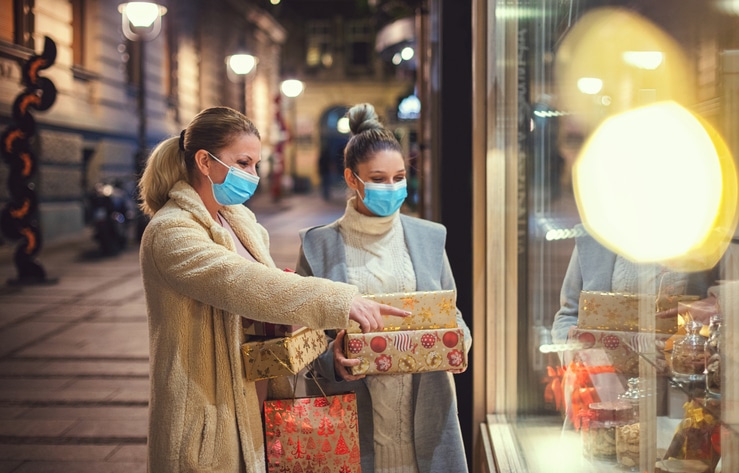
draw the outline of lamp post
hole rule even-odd
[[[292,144],[290,160],[291,164],[290,170],[293,181],[293,188],[295,189],[296,185],[297,171],[296,157],[297,153],[295,141],[293,139],[296,134],[297,124],[297,109],[294,99],[304,92],[304,85],[302,81],[295,79],[287,79],[282,81],[280,88],[281,93],[285,96],[290,99],[292,128],[289,134]]]
[[[239,81],[240,87],[240,100],[241,110],[245,115],[247,112],[246,95],[246,76],[254,71],[259,60],[254,56],[246,52],[239,52],[226,57],[225,61],[228,67],[228,72],[229,78],[235,82]]]
[[[122,22],[122,32],[127,39],[139,44],[138,65],[139,81],[137,99],[137,108],[139,123],[137,137],[137,150],[135,158],[136,172],[138,176],[143,169],[147,153],[146,89],[144,42],[155,39],[161,31],[162,17],[168,11],[164,6],[151,2],[129,2],[118,5],[118,10],[121,14]]]

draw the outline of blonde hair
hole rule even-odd
[[[158,144],[149,157],[139,183],[139,190],[141,198],[141,209],[150,217],[163,206],[169,198],[169,192],[177,181],[184,180],[193,185],[195,177],[195,154],[202,149],[217,155],[235,139],[245,134],[255,136],[261,140],[259,132],[252,122],[242,113],[228,107],[211,107],[198,113],[179,137],[171,137]]]
[[[350,129],[353,135],[347,144],[344,151],[344,166],[356,173],[358,164],[365,162],[371,159],[375,153],[385,150],[393,150],[399,152],[402,156],[402,148],[393,132],[383,127],[373,106],[368,103],[362,103],[351,107],[347,113]]]

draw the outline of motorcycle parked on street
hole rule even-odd
[[[139,239],[148,221],[138,207],[136,198],[137,192],[136,179],[132,177],[115,177],[102,180],[96,184],[89,198],[89,216],[93,229],[93,235],[102,254],[107,255],[114,255],[125,249],[128,243],[134,236]]]

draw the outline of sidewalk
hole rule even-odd
[[[12,261],[6,257],[0,259],[0,473],[80,472],[111,473],[146,473],[145,449],[147,432],[148,380],[148,338],[144,299],[138,263],[138,247],[130,247],[118,256],[105,258],[99,256],[89,232],[43,250],[38,259],[50,278],[58,278],[56,285],[11,287],[4,282],[16,276]],[[343,213],[345,202],[340,196],[329,202],[323,201],[317,192],[309,195],[292,195],[275,204],[266,194],[257,194],[248,204],[270,233],[273,257],[278,267],[293,268],[297,259],[299,240],[297,233],[300,228],[332,221]]]

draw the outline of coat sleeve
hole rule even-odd
[[[255,320],[284,324],[297,324],[319,329],[338,328],[347,326],[350,304],[357,291],[356,287],[318,278],[306,278],[244,259],[236,253],[213,241],[206,230],[195,221],[183,219],[167,219],[158,222],[147,232],[142,242],[144,258],[151,262],[141,264],[153,268],[160,280],[182,295],[225,311]]]
[[[441,279],[441,286],[443,290],[456,290],[456,285],[446,251],[444,249],[443,253]],[[456,312],[456,319],[458,327],[462,329],[464,334],[464,343],[466,352],[469,352],[472,342],[471,332],[462,315],[461,311],[457,307]]]
[[[551,331],[553,342],[557,344],[561,344],[566,343],[570,328],[577,325],[579,306],[579,298],[583,285],[583,278],[579,260],[577,245],[573,251],[564,279],[560,294],[560,308],[555,315]]]

